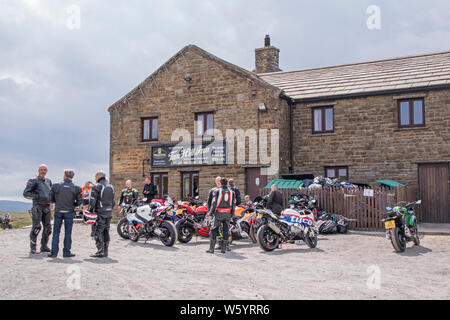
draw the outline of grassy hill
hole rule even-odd
[[[9,212],[12,217],[13,221],[13,228],[15,229],[20,228],[31,225],[32,224],[32,220],[30,214],[28,213],[23,213],[21,212],[17,213]],[[0,216],[5,216],[6,212],[0,212]],[[0,233],[2,231],[1,227],[0,229]]]

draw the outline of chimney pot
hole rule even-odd
[[[266,35],[265,38],[265,47],[269,47],[271,44],[270,35]]]

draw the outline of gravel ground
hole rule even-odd
[[[414,247],[410,243],[406,252],[402,254],[395,253],[389,241],[381,236],[356,234],[321,236],[316,249],[310,249],[303,243],[286,245],[272,253],[266,253],[249,241],[239,241],[232,245],[232,252],[224,255],[217,253],[213,255],[207,254],[208,240],[203,238],[194,238],[190,244],[177,244],[171,248],[164,247],[158,240],[135,243],[121,239],[112,225],[111,234],[110,259],[95,259],[88,257],[96,250],[88,226],[75,224],[73,234],[73,252],[78,255],[72,259],[49,259],[45,254],[29,256],[29,229],[5,231],[0,232],[0,263],[2,274],[0,285],[0,300],[9,299],[228,299],[272,299],[276,300],[295,299],[450,299],[450,236],[424,236],[420,247]]]

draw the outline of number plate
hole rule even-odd
[[[396,227],[395,220],[390,220],[392,221],[386,221],[385,224],[385,229],[394,229]]]

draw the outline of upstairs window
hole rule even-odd
[[[198,113],[196,114],[195,123],[195,129],[196,133],[195,133],[197,137],[209,136],[213,136],[212,131],[208,133],[208,130],[213,130],[214,128],[214,113],[210,112],[208,113]]]
[[[142,140],[143,142],[154,141],[158,141],[158,118],[143,118],[142,121]]]
[[[407,100],[399,100],[398,105],[398,110],[399,128],[418,127],[425,127],[425,116],[424,99],[409,99]]]
[[[334,109],[331,105],[330,107],[320,107],[312,109],[313,115],[313,134],[326,133],[334,133]]]

